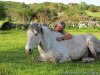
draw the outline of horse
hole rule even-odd
[[[37,23],[32,23],[34,24],[30,24],[27,32],[28,36],[27,45],[26,43],[25,49],[26,53],[31,54],[33,51],[36,45],[38,46],[38,50],[40,54],[39,58],[38,59],[42,61],[52,61],[57,63],[61,63],[66,61],[81,60],[84,62],[88,62],[93,61],[98,59],[100,51],[100,40],[96,38],[96,37],[91,34],[87,34],[71,35],[74,37],[71,39],[60,41],[60,42],[56,40],[57,37],[62,36],[64,35],[60,33],[50,29],[50,28],[41,24]]]

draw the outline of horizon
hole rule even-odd
[[[29,4],[40,3],[48,2],[57,3],[69,4],[70,3],[78,3],[78,4],[82,2],[84,2],[88,5],[92,5],[91,4],[96,6],[100,6],[100,1],[95,0],[97,1],[93,0],[87,0],[89,1],[83,0],[71,0],[69,1],[65,0],[59,1],[61,0],[50,0],[52,1],[46,0],[40,0],[42,1],[38,0],[20,0],[22,1],[18,0],[0,0],[1,1],[6,1],[19,2],[23,3],[24,1],[25,4]]]

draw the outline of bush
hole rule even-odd
[[[17,24],[16,27],[16,29],[20,29],[25,30],[27,29],[29,25],[27,24]]]
[[[1,31],[2,30],[5,30],[16,29],[14,28],[19,29],[26,30],[28,28],[29,24],[16,24],[9,22],[5,22],[1,25],[0,26]]]
[[[12,27],[12,23],[8,22],[4,22],[1,26],[1,30],[10,30]]]

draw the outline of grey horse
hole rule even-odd
[[[100,40],[99,40],[94,36],[90,34],[73,35],[73,38],[72,39],[60,41],[60,42],[56,40],[57,37],[62,36],[64,35],[58,32],[56,32],[52,30],[48,27],[37,23],[34,23],[30,25],[28,31],[27,30],[28,38],[27,44],[25,48],[26,53],[32,54],[30,53],[32,53],[35,46],[38,45],[38,49],[40,54],[39,59],[42,61],[50,61],[62,63],[62,62],[74,60],[82,60],[84,62],[94,61],[94,60],[98,59],[100,51]]]

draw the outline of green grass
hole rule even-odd
[[[3,20],[0,20],[0,28],[1,26],[4,22]]]
[[[80,61],[75,61],[67,62],[59,64],[56,64],[52,62],[40,62],[34,61],[32,60],[32,56],[35,57],[39,54],[37,50],[37,48],[34,50],[32,55],[29,55],[25,54],[25,52],[24,48],[26,44],[27,40],[27,38],[26,31],[18,30],[12,30],[8,31],[0,31],[0,75],[73,75],[73,74],[70,73],[74,72],[74,75],[92,75],[93,72],[98,73],[100,72],[100,61],[97,61],[89,63],[83,63]],[[70,33],[75,34],[81,34],[88,33],[88,32],[70,31],[69,29]],[[92,33],[93,34],[99,38],[100,38],[100,32],[89,32]],[[76,73],[80,72],[79,73],[79,74]],[[95,75],[97,75],[95,74],[93,74]],[[97,74],[98,75],[100,74]]]
[[[94,12],[86,11],[86,13],[90,16],[96,17],[100,17],[100,12]]]

